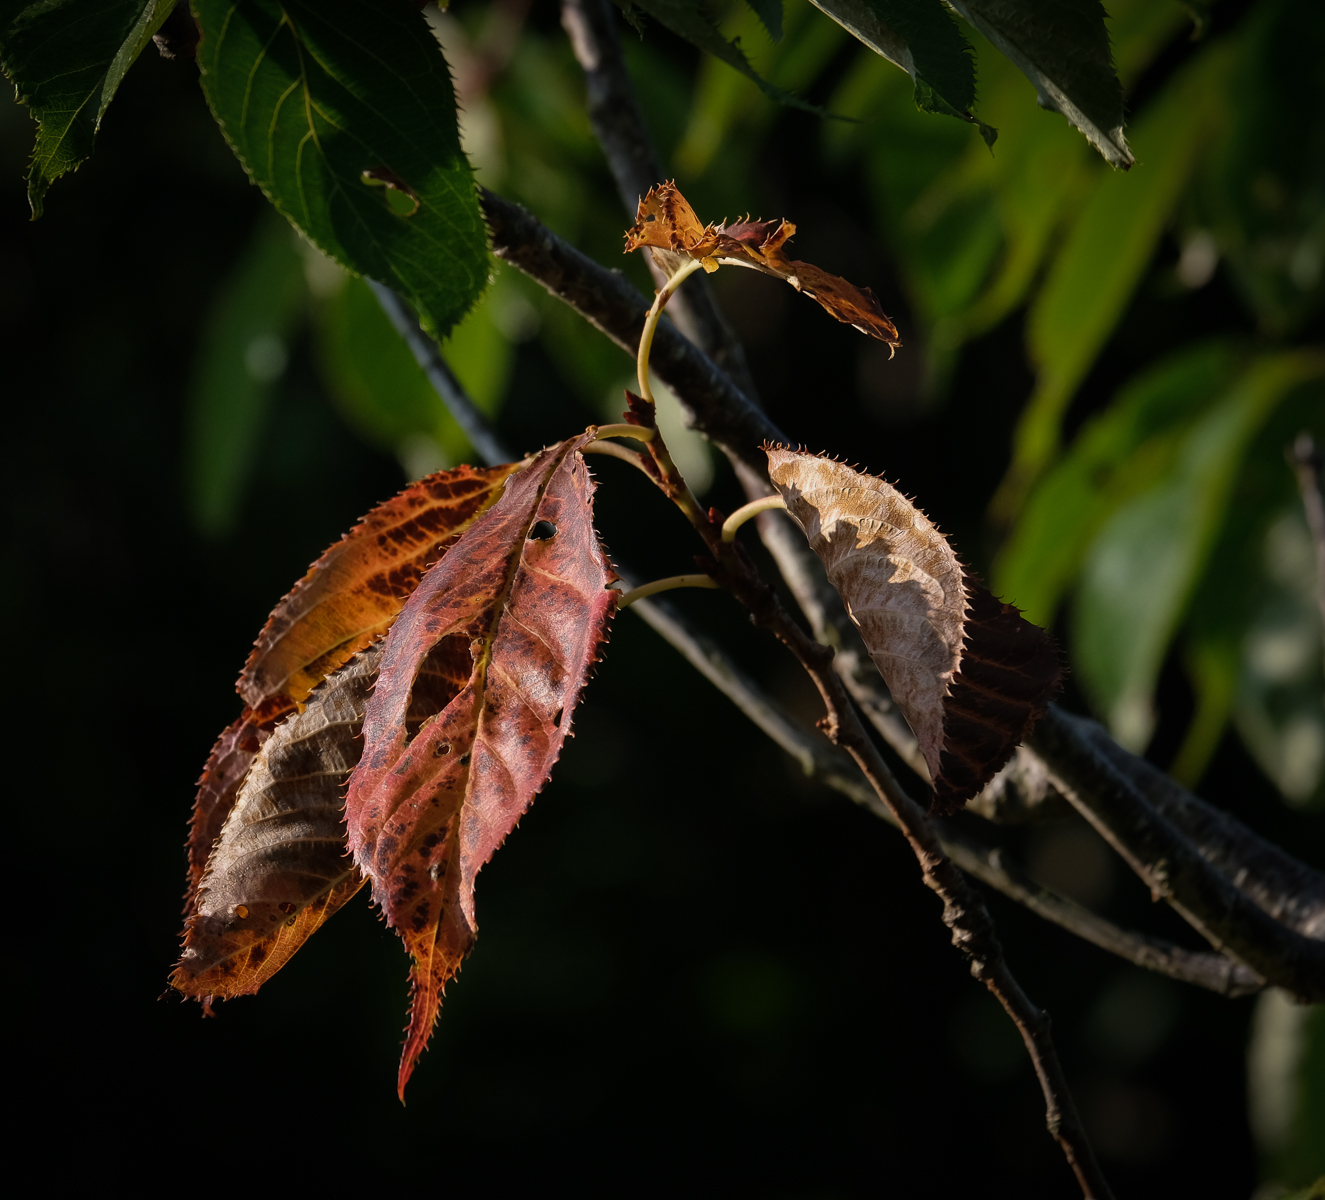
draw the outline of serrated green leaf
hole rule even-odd
[[[938,0],[811,0],[822,11],[872,49],[907,72],[914,81],[913,100],[922,111],[954,117],[976,125],[987,145],[992,146],[998,132],[971,115],[977,93],[972,47],[959,30],[949,10]]]
[[[767,81],[752,65],[738,43],[728,40],[721,32],[701,0],[632,0],[630,4],[615,0],[628,14],[631,8],[645,13],[691,44],[726,63],[754,82],[770,99],[820,115],[825,115],[823,110],[796,97]]]
[[[1086,556],[1074,613],[1073,659],[1080,684],[1122,745],[1135,750],[1143,749],[1153,729],[1153,690],[1163,659],[1214,543],[1246,445],[1272,409],[1290,389],[1309,379],[1325,377],[1325,356],[1310,350],[1266,356],[1256,362],[1183,437],[1173,466],[1156,485],[1116,510],[1099,532]]]
[[[15,85],[18,100],[28,106],[39,125],[28,177],[28,196],[34,220],[42,214],[45,193],[54,180],[87,160],[103,117],[125,74],[175,6],[176,0],[37,0],[13,6],[0,27],[0,66]]]
[[[274,391],[287,365],[290,328],[303,309],[306,295],[303,264],[293,232],[272,213],[263,219],[226,283],[208,319],[186,399],[186,489],[195,526],[207,537],[228,535],[236,523]]]
[[[193,0],[203,37],[198,54],[206,96],[234,151],[273,204],[328,256],[352,271],[382,281],[410,298],[429,332],[441,338],[464,316],[485,287],[488,269],[486,240],[471,169],[460,148],[453,86],[443,54],[418,10],[404,0]],[[417,203],[407,214],[392,209],[392,191]]]
[[[1130,168],[1134,161],[1123,133],[1123,103],[1121,86],[1113,67],[1108,34],[1104,24],[1105,11],[1099,0],[951,0],[951,5],[1017,65],[1038,90],[1041,106],[1061,112],[1114,167]]]
[[[783,0],[746,0],[747,4],[755,13],[773,41],[780,41],[783,35]]]

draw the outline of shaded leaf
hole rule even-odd
[[[1074,615],[1073,660],[1080,684],[1122,745],[1137,752],[1144,748],[1154,727],[1153,692],[1163,659],[1216,538],[1245,449],[1261,424],[1290,389],[1325,375],[1325,355],[1305,350],[1266,356],[1254,363],[1184,436],[1174,466],[1151,487],[1114,512],[1091,544],[1082,572]]]
[[[889,689],[915,733],[934,781],[936,811],[953,811],[981,790],[1025,737],[1058,687],[1061,672],[1055,647],[1044,631],[1024,620],[1013,606],[1001,604],[964,568],[943,536],[918,508],[888,483],[821,456],[778,448],[768,450],[770,476],[843,599]]]
[[[203,35],[198,56],[205,94],[232,148],[275,206],[326,254],[350,270],[387,283],[410,298],[428,330],[440,338],[466,313],[485,286],[488,272],[486,240],[471,169],[460,148],[453,86],[443,55],[418,8],[402,0],[196,0],[194,7]]]
[[[303,263],[289,225],[268,210],[259,221],[251,242],[232,272],[209,316],[192,374],[188,396],[187,482],[194,522],[200,531],[213,537],[229,534],[236,523],[273,394],[287,364],[289,333],[307,298]]]
[[[951,5],[1015,63],[1035,86],[1042,106],[1062,113],[1087,139],[1111,165],[1127,169],[1135,162],[1123,134],[1123,91],[1114,70],[1103,5],[1097,0],[951,0]]]
[[[417,588],[386,638],[377,686],[364,725],[365,755],[350,782],[346,809],[350,847],[359,866],[373,883],[373,895],[413,956],[411,1014],[399,1075],[401,1093],[431,1032],[445,984],[456,972],[476,937],[473,890],[476,875],[530,805],[559,755],[579,693],[604,638],[616,597],[606,587],[613,577],[592,526],[592,484],[579,451],[594,435],[590,432],[543,451],[510,480],[500,500],[481,516]],[[405,719],[425,661],[452,684],[435,696],[436,714],[411,738]]]
[[[425,478],[374,509],[344,537],[325,552],[268,618],[237,685],[247,703],[241,717],[219,736],[200,780],[188,837],[188,885],[185,911],[190,912],[208,859],[256,754],[278,725],[329,675],[386,630],[423,574],[497,495],[515,465],[484,469],[463,466]]]
[[[185,931],[184,952],[170,982],[178,991],[208,1000],[254,993],[364,882],[346,851],[342,786],[361,755],[363,710],[376,678],[380,648],[373,646],[331,676],[316,691],[303,711],[282,723],[257,752],[213,850]]]
[[[971,45],[960,32],[949,10],[938,0],[811,0],[820,9],[871,49],[907,72],[914,80],[914,101],[924,111],[953,116],[978,126],[986,143],[992,147],[998,132],[970,114],[976,98],[975,71]]]
[[[42,215],[44,194],[55,179],[78,166],[90,156],[100,123],[125,74],[174,8],[176,0],[37,0],[24,4],[10,4],[0,32],[0,66],[15,85],[19,102],[28,105],[39,126],[28,178],[28,197],[34,219]]]
[[[636,223],[625,235],[627,253],[647,245],[670,272],[680,256],[698,260],[711,272],[723,261],[752,268],[788,282],[799,291],[812,298],[837,319],[895,347],[900,344],[895,326],[884,314],[872,290],[858,287],[813,265],[787,258],[782,247],[795,234],[796,226],[784,220],[763,222],[745,221],[732,224],[703,225],[673,182],[656,186],[640,201]]]
[[[1199,154],[1222,118],[1233,48],[1227,41],[1208,49],[1167,86],[1162,96],[1146,112],[1133,133],[1142,166],[1126,175],[1113,173],[1103,178],[1083,208],[1030,309],[1027,326],[1028,348],[1038,371],[1036,389],[1020,419],[1014,437],[1014,460],[993,504],[995,515],[1004,521],[1016,514],[1029,488],[1056,454],[1062,418],[1069,402],[1113,332],[1151,262],[1157,244],[1192,173]]]
[[[776,42],[781,40],[783,33],[783,0],[746,0],[749,7],[755,12],[771,39]]]
[[[302,702],[321,679],[387,630],[424,574],[496,498],[518,463],[490,468],[462,466],[426,477],[372,510],[348,533],[323,554],[272,613],[257,640],[237,686],[241,695],[252,707],[278,693]]]
[[[702,0],[615,0],[630,18],[632,10],[648,14],[674,33],[722,61],[750,79],[770,98],[780,103],[822,115],[822,110],[795,97],[765,80],[752,66],[738,43],[729,40],[721,33]],[[764,19],[764,13],[752,3],[751,7]],[[761,0],[762,4],[773,0]]]

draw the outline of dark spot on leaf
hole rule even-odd
[[[462,766],[466,766],[470,763],[472,755],[468,753],[462,755],[459,761]]]

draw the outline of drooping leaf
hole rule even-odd
[[[801,100],[770,83],[755,70],[738,44],[727,39],[719,29],[702,0],[615,0],[630,15],[632,9],[648,14],[677,35],[729,65],[753,81],[767,96],[780,103],[822,115],[822,110]]]
[[[210,857],[185,931],[184,951],[170,982],[179,992],[207,1000],[252,994],[281,967],[312,933],[361,887],[364,881],[347,853],[343,815],[343,783],[362,753],[361,731],[365,704],[376,677],[380,648],[372,646],[328,678],[310,698],[304,710],[281,724],[256,753]]]
[[[287,345],[291,329],[307,299],[303,263],[288,224],[269,211],[260,219],[251,242],[229,277],[208,319],[190,383],[188,398],[187,484],[195,526],[207,536],[230,534],[237,520],[272,397],[288,361]]]
[[[1226,96],[1233,47],[1226,42],[1209,48],[1170,84],[1137,124],[1133,135],[1142,165],[1127,174],[1112,173],[1103,178],[1081,211],[1030,310],[1027,325],[1028,348],[1038,371],[1036,388],[1014,432],[1014,460],[993,504],[995,516],[1006,521],[1016,514],[1028,490],[1056,454],[1063,413],[1117,325],[1150,263],[1155,249],[1197,161],[1199,153],[1217,127]]]
[[[128,70],[174,8],[177,0],[32,0],[28,3],[10,3],[0,28],[0,65],[16,88],[18,100],[29,107],[39,126],[28,178],[28,197],[34,219],[42,215],[44,194],[55,179],[78,166],[91,155],[96,134],[107,109]]]
[[[815,5],[866,45],[907,72],[914,81],[914,102],[924,111],[957,117],[978,126],[986,143],[992,147],[998,132],[970,114],[975,102],[976,84],[972,48],[959,30],[949,10],[938,0],[811,0]]]
[[[321,556],[272,613],[257,640],[237,686],[245,702],[255,707],[272,694],[282,694],[301,702],[325,676],[386,631],[421,578],[501,492],[503,485],[519,463],[489,468],[462,466],[426,477],[379,506]]]
[[[950,0],[953,7],[1017,65],[1037,89],[1041,106],[1061,112],[1088,140],[1112,166],[1127,169],[1135,161],[1125,139],[1122,89],[1114,70],[1103,5],[1097,0]]]
[[[203,35],[198,57],[206,96],[234,151],[274,205],[326,254],[350,270],[383,281],[409,297],[429,331],[443,337],[482,293],[488,274],[486,240],[471,169],[460,148],[453,86],[443,54],[416,5],[398,0],[195,0],[194,7]]]
[[[1055,647],[1044,631],[1024,620],[1015,608],[1000,603],[962,565],[945,538],[916,506],[885,481],[821,456],[776,447],[768,450],[771,478],[838,591],[891,692],[916,735],[934,781],[936,811],[953,811],[979,792],[1023,740],[1058,687],[1061,672]]]
[[[1325,356],[1314,350],[1267,355],[1252,365],[1184,436],[1173,469],[1114,513],[1095,537],[1084,562],[1074,615],[1074,661],[1079,682],[1120,743],[1138,752],[1146,745],[1154,726],[1152,696],[1163,658],[1216,537],[1242,457],[1251,438],[1287,391],[1309,380],[1325,377]]]
[[[483,470],[463,466],[424,478],[368,513],[363,520],[322,555],[272,613],[258,639],[237,685],[247,703],[241,717],[220,735],[200,779],[188,841],[189,881],[185,911],[190,912],[208,859],[256,754],[278,725],[329,675],[385,631],[427,568],[437,561],[474,518],[493,502],[516,464]]]
[[[799,291],[812,298],[837,319],[895,347],[900,344],[895,326],[884,314],[871,288],[861,289],[813,265],[787,258],[782,247],[795,234],[796,226],[786,221],[744,222],[704,226],[673,182],[656,186],[640,201],[636,223],[625,235],[626,252],[649,246],[665,267],[684,256],[701,262],[707,271],[714,271],[722,260],[753,268],[788,282]]]
[[[417,588],[385,639],[379,678],[364,723],[365,753],[349,784],[346,813],[351,848],[391,926],[399,932],[413,958],[411,1015],[398,1079],[401,1093],[432,1030],[443,989],[473,944],[476,931],[473,891],[476,875],[530,805],[557,760],[578,696],[605,636],[616,598],[605,589],[613,577],[592,525],[592,484],[579,451],[594,435],[587,433],[543,451],[509,481],[501,499],[479,518]],[[421,666],[429,661],[454,680],[450,693],[436,697],[436,714],[411,738],[405,719]]]

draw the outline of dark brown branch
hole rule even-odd
[[[712,558],[695,560],[714,580],[729,589],[756,622],[788,646],[813,680],[825,705],[826,715],[819,723],[832,742],[850,755],[911,846],[921,869],[923,882],[943,900],[943,920],[950,930],[953,944],[965,955],[972,974],[998,999],[1022,1035],[1045,1097],[1047,1129],[1059,1144],[1086,1197],[1112,1197],[1080,1121],[1050,1034],[1048,1015],[1030,1002],[1009,970],[984,901],[945,852],[922,808],[900,787],[859,720],[842,681],[832,667],[834,651],[811,638],[791,619],[770,587],[764,583],[739,542],[723,542],[720,513],[699,513],[667,450],[651,404],[630,395],[631,419],[652,432],[645,448],[652,461],[654,482],[685,514],[704,541]]]
[[[1087,727],[1092,723],[1052,707],[1031,733],[1029,744],[1051,767],[1060,790],[1122,856],[1158,899],[1164,899],[1216,949],[1247,964],[1270,982],[1311,1000],[1325,1000],[1325,941],[1307,937],[1279,922],[1204,858],[1171,821],[1160,815],[1110,758],[1095,750]]]
[[[634,352],[648,303],[620,274],[606,270],[546,229],[527,212],[485,191],[483,199],[497,254],[537,280],[629,352]],[[655,340],[653,364],[656,373],[673,388],[690,413],[693,425],[727,451],[743,472],[759,478],[766,466],[757,448],[763,441],[788,442],[779,429],[700,351],[673,330],[661,325]],[[1199,868],[1193,873],[1173,877],[1169,889],[1178,905],[1191,901],[1185,891],[1199,882],[1202,889],[1218,892],[1230,882],[1191,850]],[[1070,756],[1096,758],[1081,728],[1061,722],[1058,732],[1063,751]],[[1117,770],[1111,769],[1106,793],[1120,788],[1130,796],[1129,804],[1150,808],[1145,799]],[[1088,809],[1101,802],[1087,772],[1075,784],[1075,803]],[[1031,744],[1060,776],[1060,765],[1034,740]],[[807,604],[814,588],[797,589],[798,599]],[[779,567],[786,571],[791,560],[779,556]],[[823,640],[833,641],[825,621]],[[897,731],[893,734],[903,747],[907,740]]]
[[[1325,877],[1259,836],[1235,818],[1201,800],[1152,765],[1120,748],[1103,728],[1094,722],[1078,720],[1077,731],[1142,793],[1159,814],[1174,824],[1207,862],[1211,863],[1258,905],[1278,921],[1313,939],[1325,939]]]
[[[1325,502],[1322,498],[1321,476],[1325,457],[1309,432],[1303,431],[1296,439],[1287,456],[1297,477],[1306,515],[1316,551],[1317,563],[1317,596],[1323,623],[1325,623]]]

